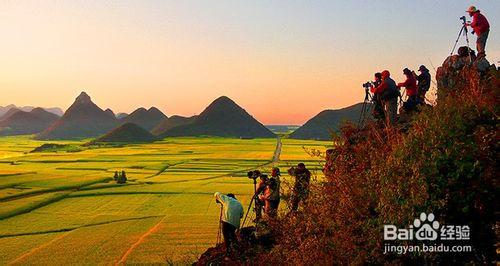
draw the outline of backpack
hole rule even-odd
[[[268,182],[268,188],[270,192],[268,196],[268,199],[271,200],[278,200],[280,199],[279,182],[276,178],[271,177]]]
[[[468,52],[469,50],[470,55],[474,57],[475,57],[475,51],[471,49],[466,46],[462,46],[460,47],[459,47],[457,52],[460,58],[461,57],[467,57],[469,56]]]
[[[381,93],[380,98],[380,99],[385,101],[393,99],[398,97],[399,93],[396,84],[394,80],[390,78],[388,78],[383,82],[386,82],[388,84],[388,88],[387,88]]]
[[[271,177],[268,182],[268,187],[273,191],[277,189],[277,180],[273,177]]]

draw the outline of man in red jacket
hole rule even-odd
[[[412,71],[407,68],[403,69],[403,73],[406,77],[405,81],[397,84],[398,89],[402,88],[400,87],[405,87],[406,90],[407,100],[403,105],[403,108],[407,111],[412,111],[417,106],[418,102],[418,89],[416,79]]]
[[[488,38],[490,27],[489,23],[485,16],[481,14],[479,10],[474,6],[470,6],[466,12],[468,12],[470,17],[472,17],[472,22],[465,25],[473,27],[473,31],[477,36],[476,46],[478,54],[478,58],[481,57],[485,57],[485,50],[486,42]]]

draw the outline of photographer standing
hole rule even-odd
[[[266,208],[265,206],[268,205],[267,200],[265,195],[268,188],[269,179],[267,175],[259,175],[259,183],[258,181],[255,197],[255,203],[256,221],[260,221],[262,217],[262,210],[264,206],[264,212],[265,210],[266,212]]]
[[[375,88],[379,86],[382,82],[382,77],[381,73],[378,72],[374,74],[374,81],[371,85],[370,90],[372,94],[373,92],[373,105],[374,103],[373,116],[374,118],[380,121],[384,121],[385,119],[384,109],[382,101],[380,95],[380,93],[375,93]]]
[[[269,207],[267,211],[268,215],[272,217],[276,217],[280,201],[280,182],[281,184],[280,177],[281,176],[280,169],[277,167],[273,167],[271,174],[271,177],[269,183],[269,194],[267,197],[269,203]]]
[[[224,238],[224,242],[226,249],[226,255],[230,255],[232,251],[232,246],[236,244],[237,240],[235,231],[240,227],[240,221],[243,216],[243,209],[242,205],[236,198],[234,194],[229,194],[225,195],[217,191],[214,195],[216,199],[216,203],[222,204],[222,215],[221,219],[222,229],[222,233]]]
[[[417,76],[418,85],[417,83],[418,90],[418,94],[419,102],[421,103],[425,103],[425,95],[430,88],[431,82],[431,76],[428,69],[423,65],[421,65],[418,70],[421,74]]]
[[[259,202],[264,206],[264,212],[267,218],[272,217],[276,217],[279,204],[280,200],[280,172],[279,168],[275,167],[272,170],[270,179],[267,175],[262,175],[257,190]],[[258,209],[259,214],[258,216],[260,220],[260,209]]]
[[[397,84],[398,89],[404,86],[406,90],[406,94],[408,97],[406,101],[403,105],[404,111],[409,112],[415,109],[417,105],[418,101],[418,96],[417,98],[418,93],[417,82],[412,71],[407,68],[403,69],[403,73],[406,77],[405,81]]]
[[[380,95],[380,98],[384,105],[386,120],[386,126],[392,125],[395,123],[397,116],[397,98],[399,94],[395,81],[390,77],[390,73],[388,70],[384,70],[381,74],[382,76],[382,80],[381,84],[374,89],[373,92]]]
[[[468,10],[466,11],[472,19],[472,23],[466,23],[466,26],[469,26],[473,28],[473,34],[475,33],[477,36],[476,46],[478,54],[477,55],[478,58],[484,57],[486,56],[485,51],[486,44],[490,30],[490,26],[488,21],[485,16],[481,14],[479,10],[474,6],[470,6]]]
[[[297,211],[300,201],[304,201],[307,199],[309,192],[309,186],[311,174],[309,170],[305,166],[303,163],[299,163],[297,168],[293,167],[288,170],[289,174],[295,177],[295,182],[291,202],[292,200],[292,211]]]

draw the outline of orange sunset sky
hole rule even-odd
[[[486,15],[492,27],[486,53],[491,63],[500,61],[500,34],[499,27],[500,1],[345,1],[190,1],[0,1],[0,30],[2,37],[0,44],[0,106],[9,104],[67,108],[81,91],[85,90],[102,109],[110,108],[116,112],[130,112],[139,107],[156,106],[167,114],[193,115],[198,113],[218,96],[225,95],[233,99],[261,122],[267,124],[301,124],[322,110],[345,107],[363,100],[364,94],[361,84],[371,79],[374,72],[389,69],[396,81],[403,81],[402,68],[407,67],[415,70],[423,63],[435,74],[430,62],[437,68],[449,53],[461,26],[459,19],[470,4],[475,4]],[[469,36],[474,47],[476,36]]]

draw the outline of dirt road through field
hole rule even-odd
[[[281,151],[282,147],[282,141],[280,136],[277,137],[277,142],[275,151],[274,153],[272,162],[275,163],[279,162],[280,158]]]

